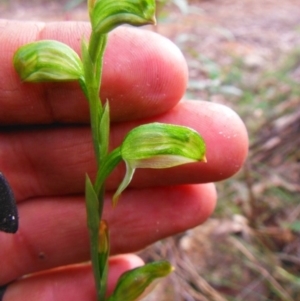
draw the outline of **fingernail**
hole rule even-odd
[[[0,286],[0,301],[2,301],[6,290],[8,286],[9,285],[3,285],[5,286]]]

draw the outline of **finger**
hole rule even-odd
[[[130,28],[118,28],[109,37],[103,72],[103,77],[101,98],[109,101],[111,109],[111,117],[113,121],[128,120],[152,116],[163,113],[175,105],[181,98],[185,90],[187,81],[187,68],[183,57],[179,50],[168,40],[152,32]],[[90,29],[87,23],[70,22],[60,23],[39,23],[8,21],[1,20],[0,25],[1,32],[0,71],[0,124],[33,124],[59,122],[88,122],[89,116],[87,103],[77,83],[47,83],[43,84],[29,83],[22,83],[12,66],[12,59],[15,51],[21,46],[27,43],[43,39],[54,39],[66,43],[79,52],[82,37],[89,35]]]
[[[94,281],[90,264],[81,264],[79,265],[71,266],[53,270],[28,277],[17,281],[10,285],[5,293],[3,301],[20,301],[21,296],[26,296],[26,300],[35,301],[63,301],[68,300],[77,301],[92,301],[96,299],[96,295]],[[112,292],[120,275],[124,272],[142,265],[143,263],[141,259],[134,255],[124,255],[120,256],[112,257],[109,262],[108,291],[108,295]]]
[[[84,193],[84,178],[86,171],[91,175],[95,175],[95,160],[92,151],[91,138],[88,128],[77,127],[79,128],[62,128],[16,132],[12,131],[5,132],[0,134],[0,164],[2,171],[10,182],[15,193],[17,200],[23,200],[31,197],[57,194]],[[132,187],[148,187],[160,185],[169,185],[195,183],[212,182],[227,178],[239,170],[245,159],[248,148],[247,133],[241,120],[234,112],[223,106],[206,102],[183,102],[167,113],[155,119],[156,121],[179,124],[189,126],[197,131],[203,136],[207,146],[207,163],[188,164],[177,168],[158,170],[142,169],[137,171],[133,178]],[[123,137],[130,129],[138,124],[137,122],[113,124],[111,137],[113,146],[120,144]],[[107,189],[115,189],[124,176],[124,166],[120,165],[108,180]],[[143,120],[149,122],[154,120]]]
[[[14,235],[0,234],[0,257],[5,259],[1,264],[0,285],[7,283],[24,275],[60,266],[86,261],[89,257],[89,244],[86,223],[85,207],[83,197],[70,197],[53,199],[51,198],[30,200],[20,203],[19,207],[20,223],[19,231]],[[111,254],[134,252],[160,239],[186,230],[204,222],[213,211],[216,200],[216,193],[213,185],[205,184],[206,185],[184,186],[155,189],[131,190],[125,191],[116,209],[112,209],[109,195],[106,201],[104,216],[110,226],[111,248]]]

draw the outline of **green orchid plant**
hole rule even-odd
[[[109,147],[110,121],[109,100],[102,104],[100,97],[100,92],[104,53],[106,46],[108,33],[118,26],[124,24],[139,26],[155,23],[155,0],[88,0],[88,8],[92,30],[89,42],[83,37],[81,45],[81,56],[68,46],[55,40],[42,40],[25,45],[18,49],[14,56],[13,61],[16,70],[24,82],[63,81],[78,81],[89,103],[91,129],[97,167],[97,173],[93,183],[87,174],[86,176],[85,196],[86,200],[87,222],[90,239],[91,258],[98,301],[132,301],[140,299],[153,281],[169,274],[174,268],[166,261],[153,262],[126,272],[121,276],[113,293],[107,297],[108,260],[110,251],[109,226],[106,221],[102,219],[105,189],[105,181],[117,165],[123,160],[126,165],[126,173],[122,182],[112,198],[113,205],[116,206],[123,190],[128,186],[137,168],[167,168],[191,162],[205,161],[206,146],[202,138],[195,130],[186,127],[159,123],[144,124],[130,131],[120,146],[110,152]]]

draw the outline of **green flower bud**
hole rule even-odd
[[[53,81],[64,81],[77,80],[83,76],[83,69],[81,61],[77,53],[70,47],[60,42],[52,40],[43,40],[24,45],[18,49],[14,56],[13,61],[15,67],[22,80],[30,82]]]
[[[124,24],[128,24],[136,26],[140,26],[148,24],[156,24],[155,15],[155,0],[99,0],[95,2],[90,1],[89,5],[90,17],[92,25],[93,31],[99,34],[105,34],[109,32],[119,25]]]
[[[186,127],[168,124],[156,123],[152,123],[137,127],[128,133],[120,147],[120,154],[126,165],[126,174],[118,189],[113,197],[113,203],[116,204],[121,193],[129,184],[136,168],[154,168],[159,169],[164,168],[168,168],[188,163],[200,161],[206,162],[205,154],[206,148],[203,138],[195,131]]]
[[[153,262],[129,271],[124,273],[119,279],[116,287],[112,295],[107,301],[134,301],[138,298],[142,296],[149,285],[155,280],[159,278],[164,277],[171,273],[174,269],[169,262],[165,261],[161,261],[157,262]]]

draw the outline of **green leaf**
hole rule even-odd
[[[65,81],[78,80],[83,78],[83,68],[82,63],[77,53],[70,47],[60,42],[52,40],[41,40],[43,41],[34,42],[23,46],[18,49],[13,58],[14,65],[22,80],[30,82],[55,81]]]
[[[124,24],[128,24],[136,26],[140,26],[148,24],[155,24],[155,0],[118,0],[120,1],[112,0],[97,0],[95,1],[90,1],[89,6],[90,16],[92,27],[94,32],[104,34],[109,32],[119,25]]]
[[[113,203],[115,206],[121,193],[129,184],[136,168],[156,168],[154,169],[168,168],[188,163],[200,161],[206,162],[206,156],[205,158],[206,148],[205,143],[202,137],[195,131],[187,127],[160,123],[152,123],[137,127],[128,133],[121,146],[121,155],[126,164],[126,173],[122,183],[120,185],[113,197]]]
[[[157,262],[153,262],[126,272],[119,278],[117,285],[113,293],[107,301],[134,301],[141,297],[149,285],[155,280],[159,278],[164,277],[170,274],[174,269],[169,262],[165,261],[161,261]]]

